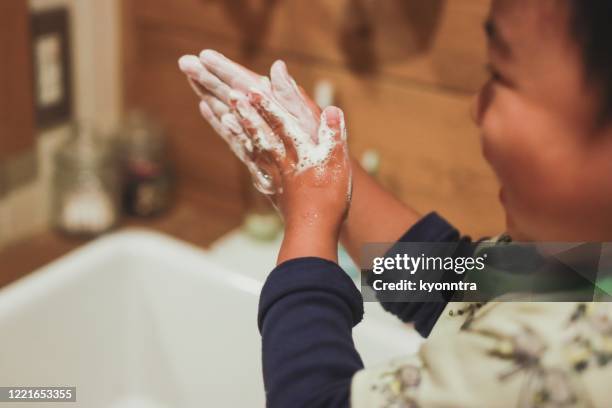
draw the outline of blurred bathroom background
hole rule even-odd
[[[486,76],[484,67],[485,41],[481,28],[489,0],[105,0],[1,0],[0,5],[0,241],[0,286],[80,245],[98,233],[133,226],[151,228],[204,248],[233,231],[245,231],[256,240],[275,239],[279,229],[268,203],[253,190],[248,173],[198,114],[196,99],[176,64],[179,56],[211,47],[264,75],[274,59],[283,58],[296,79],[321,104],[338,104],[347,115],[351,150],[387,188],[422,212],[437,210],[466,233],[476,237],[497,234],[504,228],[495,179],[481,157],[478,132],[470,118],[471,100]],[[98,190],[70,199],[74,184],[97,185]]]

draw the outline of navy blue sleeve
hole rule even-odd
[[[351,381],[355,372],[364,367],[352,339],[352,329],[363,317],[363,302],[361,294],[347,274],[335,263],[317,258],[300,258],[285,262],[274,269],[266,280],[260,298],[258,318],[258,324],[262,339],[263,375],[268,407],[349,407]]]
[[[453,252],[445,255],[450,257],[471,256],[474,252],[474,245],[469,237],[462,237],[457,229],[436,213],[432,212],[424,217],[415,224],[400,238],[399,242],[456,242],[457,246],[453,246]],[[424,337],[428,336],[453,294],[448,292],[443,295],[446,302],[380,302],[383,308],[393,314],[406,323],[412,323],[417,331]],[[463,277],[453,273],[443,276],[444,281],[452,281]],[[392,248],[386,255],[393,256],[394,252]]]
[[[300,258],[285,262],[274,269],[268,277],[261,292],[258,315],[258,325],[262,338],[263,377],[268,407],[348,407],[350,403],[350,389],[352,376],[364,366],[352,340],[352,329],[363,317],[363,301],[361,294],[347,274],[335,263],[317,258]],[[457,246],[469,251],[469,239],[461,237],[453,227],[433,212],[426,216],[411,228],[400,240],[407,242],[458,242],[466,244]],[[421,334],[427,335],[442,311],[444,304],[428,303],[391,303],[382,305],[403,320],[413,322]]]

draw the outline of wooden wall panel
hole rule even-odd
[[[168,31],[162,31],[138,25],[132,31],[137,46],[130,58],[137,62],[137,67],[130,73],[126,107],[142,108],[151,114],[162,124],[169,137],[170,151],[181,188],[195,189],[226,202],[238,214],[245,208],[242,200],[246,175],[241,165],[218,135],[209,127],[199,114],[197,100],[185,78],[178,69],[177,60],[181,55],[191,52],[199,42],[189,37],[178,35]]]
[[[474,92],[484,79],[485,38],[482,34],[482,24],[487,12],[489,0],[398,0],[376,1],[336,0],[312,0],[307,2],[295,0],[293,14],[296,43],[301,45],[299,52],[305,55],[337,64],[347,64],[366,65],[369,60],[373,71],[400,79],[422,82],[432,85],[461,91]],[[362,4],[362,12],[356,11],[356,4]],[[368,67],[363,68],[367,73]]]
[[[29,26],[29,10],[27,0],[2,0],[0,4],[0,153],[0,161],[10,156],[24,151],[33,146],[34,140],[34,108],[32,82],[32,71]]]
[[[315,63],[354,66],[368,73],[381,73],[402,79],[417,81],[461,91],[473,92],[482,82],[485,76],[484,69],[485,42],[481,27],[487,11],[488,0],[387,0],[379,2],[356,0],[270,0],[266,1],[208,0],[187,0],[175,1],[170,8],[166,0],[149,0],[144,7],[134,7],[134,15],[138,20],[179,31],[191,32],[193,36],[203,38],[200,48],[209,47],[207,43],[212,37],[232,41],[241,51],[253,44],[259,44],[261,50],[307,59]]]
[[[200,49],[206,47],[208,39],[221,38],[233,41],[238,48],[245,52],[255,52],[257,48],[285,48],[290,47],[291,41],[290,33],[291,29],[291,1],[283,0],[188,0],[172,1],[171,6],[167,0],[145,0],[141,5],[133,7],[134,18],[178,31],[190,32],[196,37],[201,38]]]
[[[190,181],[192,187],[230,202],[239,200],[249,180],[242,168],[223,143],[207,126],[197,112],[196,101],[176,66],[176,61],[183,53],[196,53],[203,48],[214,48],[265,75],[273,59],[283,58],[300,84],[310,91],[318,80],[329,80],[336,86],[339,105],[347,112],[351,150],[358,156],[366,149],[376,148],[382,155],[381,178],[404,200],[423,212],[437,209],[466,232],[475,236],[497,234],[503,227],[503,218],[497,199],[497,183],[481,156],[477,130],[468,116],[472,95],[483,79],[484,43],[481,24],[487,11],[487,0],[432,0],[430,4],[419,0],[406,0],[402,10],[398,9],[400,0],[360,3],[385,4],[384,8],[368,16],[378,27],[388,25],[373,42],[379,57],[379,70],[365,75],[352,70],[347,62],[347,45],[342,36],[351,17],[350,6],[360,2],[356,0],[279,0],[267,31],[270,35],[259,38],[261,47],[254,53],[244,46],[245,33],[227,22],[227,12],[217,0],[183,0],[174,2],[171,10],[163,0],[127,0],[126,26],[127,43],[125,61],[128,106],[137,105],[147,107],[165,121],[170,133],[180,176]]]

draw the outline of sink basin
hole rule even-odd
[[[207,252],[164,235],[144,230],[127,230],[101,238],[56,261],[0,291],[0,386],[76,386],[77,403],[51,403],[55,407],[221,407],[263,406],[265,400],[261,375],[260,337],[256,325],[257,302],[262,280],[223,266]],[[355,331],[356,343],[366,364],[374,364],[391,357],[412,352],[418,347],[418,335],[396,322],[377,317],[380,311],[376,309]],[[17,403],[18,408],[38,407],[41,403]],[[378,305],[370,304],[366,310],[374,310]],[[3,408],[12,404],[0,403]]]

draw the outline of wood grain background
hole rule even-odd
[[[264,74],[277,57],[286,60],[293,75],[310,92],[318,80],[330,80],[336,88],[338,104],[346,111],[351,151],[358,157],[367,149],[375,148],[382,156],[381,180],[401,198],[423,212],[437,210],[464,231],[477,237],[502,232],[503,216],[497,200],[497,185],[493,175],[481,157],[478,131],[470,121],[469,110],[473,95],[485,78],[484,65],[485,45],[481,27],[487,12],[488,0],[258,0],[125,0],[123,10],[125,107],[143,107],[158,117],[167,128],[183,194],[198,195],[218,204],[213,207],[203,207],[202,211],[226,211],[239,219],[248,206],[248,177],[225,145],[199,117],[196,100],[177,68],[177,58],[186,53],[196,54],[204,48],[213,48]]]
[[[34,145],[34,111],[30,36],[29,30],[30,24],[29,10],[27,0],[5,0],[0,2],[0,161],[4,160],[13,155],[25,152]]]

